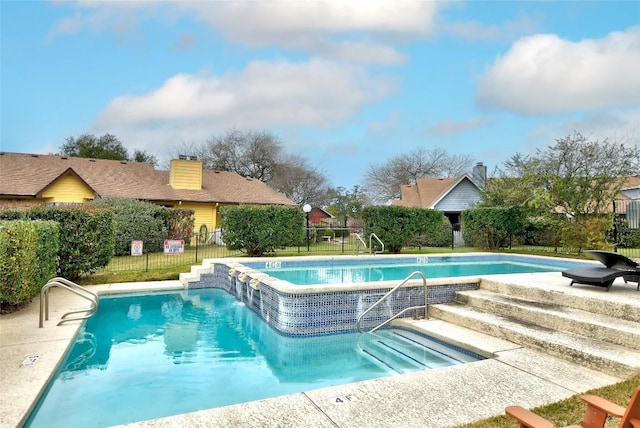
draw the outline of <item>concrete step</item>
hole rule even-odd
[[[624,378],[636,373],[640,372],[640,352],[611,343],[568,332],[561,332],[554,329],[500,315],[489,313],[482,310],[457,303],[430,306],[429,316],[500,338],[528,347],[541,350],[547,353],[617,377]]]
[[[387,370],[391,370],[397,373],[407,373],[419,370],[439,368],[478,360],[478,356],[473,356],[468,352],[455,349],[435,339],[404,329],[390,328],[392,329],[382,329],[372,333],[361,335],[358,344],[360,351],[375,363]]]
[[[456,302],[474,307],[483,311],[515,320],[519,320],[527,324],[532,324],[560,331],[572,333],[620,345],[629,349],[640,351],[640,323],[564,306],[553,302],[544,302],[527,300],[516,297],[500,294],[485,290],[475,290],[456,293]]]
[[[621,320],[625,320],[640,323],[640,293],[633,287],[620,284],[616,285],[618,293],[608,293],[605,288],[581,285],[570,286],[566,278],[550,276],[546,277],[540,275],[534,280],[524,275],[519,276],[507,277],[496,280],[483,278],[480,284],[480,289],[531,301],[555,304],[592,313],[606,315]]]

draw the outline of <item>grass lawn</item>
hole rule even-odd
[[[579,399],[579,394],[568,399],[530,410],[552,422],[557,426],[561,427],[573,424],[579,424],[583,417],[586,406],[584,402]],[[597,389],[589,390],[586,394],[596,395],[607,399],[612,402],[625,407],[627,406],[633,392],[640,384],[640,375],[636,375],[623,382]],[[516,420],[505,415],[501,415],[484,420],[464,425],[457,428],[510,428],[519,427]],[[610,418],[605,426],[607,428],[614,428],[618,426],[619,419]],[[512,403],[516,405],[519,403]]]

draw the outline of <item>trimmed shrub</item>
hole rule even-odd
[[[0,308],[2,312],[19,307],[29,302],[37,295],[48,280],[56,275],[56,260],[58,249],[58,223],[51,221],[0,221]]]
[[[525,211],[519,207],[514,206],[505,208],[499,207],[476,208],[462,211],[462,218],[464,226],[463,235],[464,239],[467,244],[478,248],[489,249],[505,248],[510,246],[512,236],[522,234],[526,226],[526,222]]]
[[[384,244],[388,252],[399,253],[403,247],[417,240],[420,235],[432,237],[436,240],[443,240],[442,235],[445,225],[449,223],[442,212],[430,209],[402,207],[398,206],[370,206],[364,208],[361,213],[364,224],[364,231],[367,236],[374,232]],[[447,231],[450,235],[450,225]]]
[[[453,239],[452,226],[449,220],[444,215],[442,217],[440,225],[434,224],[432,228],[424,233],[419,234],[416,238],[410,241],[407,245],[418,247],[451,247],[453,243]]]
[[[101,198],[91,202],[90,205],[109,209],[114,213],[116,243],[115,250],[115,256],[130,255],[131,241],[136,240],[144,241],[144,252],[149,253],[163,251],[163,243],[165,239],[183,239],[192,235],[194,222],[193,210],[173,209],[133,199],[119,198]]]
[[[113,256],[115,244],[114,225],[114,216],[112,211],[100,208],[85,206],[71,206],[73,207],[35,208],[26,212],[27,218],[35,220],[47,220],[56,221],[59,225],[59,242],[57,275],[73,280],[83,275],[92,273],[106,266]]]
[[[243,206],[231,207],[227,206],[221,208],[222,238],[228,248],[234,250],[242,250],[250,256],[260,256],[271,253],[280,248],[302,244],[305,239],[305,214],[297,207],[287,207],[275,206],[257,207]]]

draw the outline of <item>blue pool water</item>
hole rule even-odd
[[[446,366],[480,359],[467,351],[451,349],[410,332],[400,332],[411,342],[427,342],[416,351],[404,342],[389,342],[386,338],[354,333],[297,338],[281,336],[243,304],[221,289],[202,289],[189,291],[101,298],[99,311],[86,324],[27,425],[31,427],[103,427],[211,408],[412,371]],[[399,352],[389,357],[384,356],[390,346]]]
[[[414,257],[413,259],[402,259],[395,261],[380,260],[364,262],[360,261],[344,262],[326,261],[313,264],[308,262],[301,263],[291,262],[269,262],[259,265],[255,263],[247,263],[247,265],[276,278],[298,285],[327,284],[344,284],[394,280],[402,280],[415,271],[421,271],[429,278],[438,278],[495,274],[546,272],[558,271],[570,265],[563,266],[556,263],[548,264],[538,261],[507,260],[487,258],[479,258],[467,259],[455,257],[447,258],[437,258],[433,261]]]

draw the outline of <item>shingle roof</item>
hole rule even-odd
[[[420,178],[416,179],[416,184],[412,185],[401,185],[401,199],[392,201],[393,205],[409,207],[432,208],[443,197],[454,188],[456,184],[466,176],[453,178]]]
[[[74,173],[81,179],[100,197],[122,197],[153,201],[178,201],[258,204],[296,205],[295,203],[258,180],[247,179],[233,172],[203,171],[202,190],[173,189],[169,184],[169,171],[153,169],[152,164],[111,160],[11,153],[0,153],[0,195],[7,196],[37,197],[51,184],[65,174]]]

